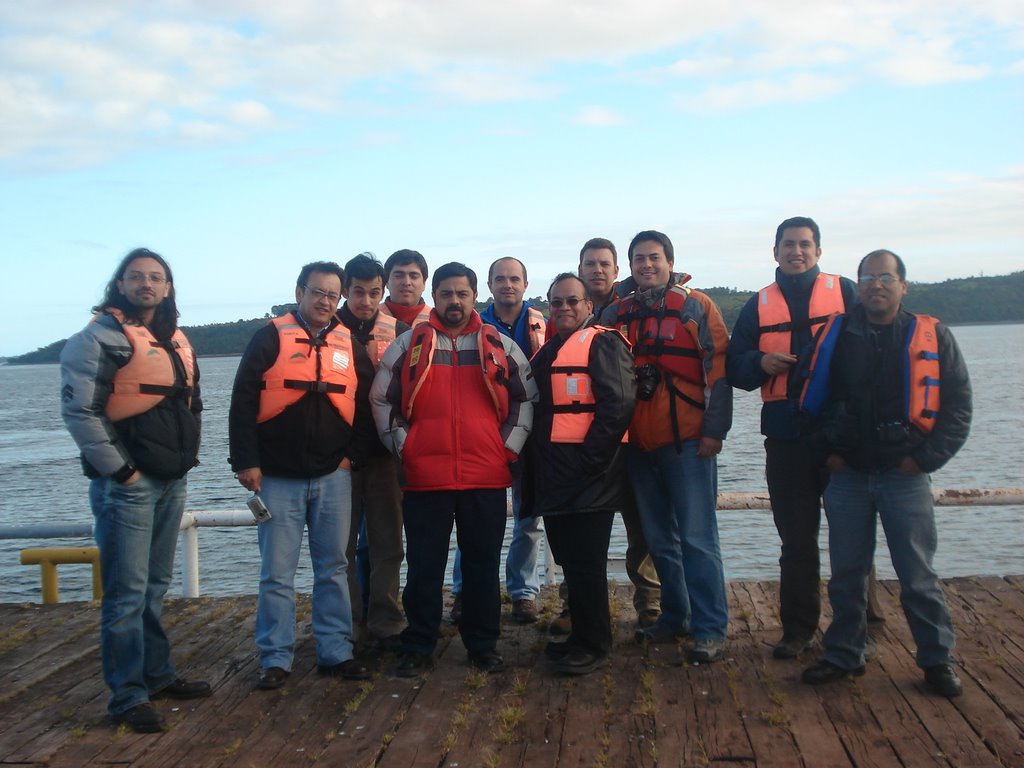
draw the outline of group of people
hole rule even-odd
[[[312,626],[318,673],[358,681],[372,674],[352,644],[356,626],[398,657],[395,674],[412,678],[431,669],[443,612],[443,586],[452,530],[457,532],[457,626],[472,666],[487,672],[500,670],[500,564],[510,487],[515,524],[506,562],[506,584],[516,621],[537,621],[537,544],[544,533],[564,576],[563,611],[555,622],[568,638],[547,643],[545,654],[562,675],[586,674],[606,665],[613,643],[606,566],[613,514],[622,513],[627,535],[627,573],[634,586],[638,643],[675,643],[686,637],[690,663],[712,663],[726,654],[728,610],[716,515],[717,459],[732,423],[732,388],[761,389],[769,496],[782,544],[780,602],[782,633],[772,655],[794,659],[812,646],[820,618],[818,535],[822,493],[829,524],[832,621],[824,635],[824,658],[802,674],[811,685],[861,674],[871,654],[872,582],[876,519],[882,521],[926,685],[947,698],[961,693],[953,658],[954,631],[932,562],[937,541],[929,477],[962,447],[970,426],[972,390],[953,335],[933,318],[903,311],[906,269],[898,255],[881,249],[864,256],[855,282],[819,271],[820,231],[813,220],[799,216],[779,224],[775,240],[776,279],[749,300],[730,335],[717,305],[678,269],[671,239],[656,230],[641,231],[628,246],[629,275],[620,281],[616,246],[600,237],[583,244],[576,271],[559,274],[548,287],[548,319],[526,301],[527,268],[511,256],[492,263],[486,280],[494,302],[479,314],[477,274],[463,263],[446,263],[430,274],[421,253],[401,249],[382,264],[366,252],[343,266],[323,260],[304,265],[295,284],[296,308],[258,330],[240,360],[229,411],[230,464],[239,483],[255,495],[261,565],[255,636],[260,658],[259,689],[280,688],[292,671],[295,637],[294,577],[305,531],[313,567]],[[170,265],[155,252],[138,248],[123,258],[88,326],[69,340],[62,354],[62,411],[88,477],[103,579],[101,646],[113,720],[143,733],[164,727],[154,697],[208,697],[210,685],[179,676],[160,617],[185,500],[185,475],[197,460],[202,405],[195,357],[178,324]],[[366,551],[366,578],[355,578],[356,551]],[[422,299],[429,276],[433,309]],[[402,556],[408,571],[399,601]]]

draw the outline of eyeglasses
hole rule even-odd
[[[340,298],[340,294],[325,291],[305,286],[305,289],[313,295],[315,299],[326,299],[332,304],[337,304]]]
[[[877,281],[884,285],[888,285],[899,280],[899,277],[888,273],[882,273],[884,274],[877,275],[865,274],[858,277],[859,284],[864,285],[869,285]]]
[[[555,309],[560,308],[564,305],[574,309],[580,302],[586,300],[578,297],[568,297],[564,299],[559,298],[551,299],[548,304]]]
[[[125,274],[123,281],[135,283],[142,283],[147,281],[156,285],[159,285],[168,282],[166,276],[160,273],[147,273],[132,271]]]

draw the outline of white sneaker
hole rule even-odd
[[[688,661],[692,664],[710,663],[719,660],[724,657],[725,651],[725,640],[716,638],[706,638],[696,640],[688,655]]]

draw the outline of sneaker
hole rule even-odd
[[[947,698],[954,698],[962,695],[962,684],[951,664],[939,664],[925,668],[924,675],[926,685],[933,692]]]
[[[431,655],[410,651],[403,654],[396,668],[395,676],[406,678],[415,677],[430,671],[433,667],[433,660]]]
[[[606,665],[609,658],[605,655],[599,656],[584,650],[575,650],[555,662],[555,669],[561,674],[574,676],[588,674]]]
[[[866,663],[876,659],[878,652],[878,647],[877,640],[869,633],[866,638],[863,656]]]
[[[675,643],[680,638],[686,635],[686,630],[674,630],[659,624],[655,624],[649,627],[641,629],[637,629],[634,635],[634,640],[640,644],[648,643],[653,644],[662,644]]]
[[[558,635],[569,635],[572,630],[572,625],[570,613],[568,608],[563,608],[559,615],[549,622],[548,630],[551,634]]]
[[[513,601],[512,616],[518,623],[523,624],[535,623],[538,619],[538,614],[535,600],[531,598],[524,598]]]
[[[367,680],[371,677],[371,672],[360,662],[355,659],[349,659],[334,665],[318,665],[317,670],[320,675],[335,677],[339,677],[344,680],[358,681]]]
[[[450,623],[456,625],[460,623],[462,616],[462,604],[461,593],[457,593],[453,597],[452,607],[450,613]]]
[[[638,613],[637,624],[640,629],[645,629],[654,626],[661,614],[660,610],[654,609],[646,609]]]
[[[774,646],[772,655],[776,659],[792,659],[796,658],[809,648],[813,642],[813,635],[809,636],[796,636],[784,634],[780,641]]]
[[[470,652],[468,655],[469,663],[478,670],[485,672],[489,674],[502,671],[504,667],[503,657],[493,650],[478,652]]]
[[[280,688],[285,682],[290,673],[286,670],[280,667],[270,667],[261,669],[256,687],[259,689],[270,690]]]
[[[150,702],[143,702],[125,711],[112,716],[113,722],[118,725],[123,724],[127,726],[137,733],[158,733],[164,729],[165,719],[153,706]]]
[[[862,665],[853,669],[845,669],[826,660],[822,660],[813,666],[804,670],[801,676],[801,681],[806,684],[815,685],[833,682],[851,677],[863,676],[866,668]]]
[[[689,652],[687,656],[688,660],[691,664],[705,664],[717,661],[724,657],[725,653],[725,640],[720,638],[706,638],[695,640],[693,648]]]
[[[162,697],[167,697],[177,699],[192,699],[208,697],[212,694],[212,689],[208,682],[204,681],[188,681],[182,678],[177,678],[170,684],[159,691],[150,695],[151,700]]]

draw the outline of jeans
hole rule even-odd
[[[506,520],[506,489],[479,489],[455,491],[407,491],[403,500],[403,513],[407,551],[407,577],[402,599],[409,625],[402,633],[403,649],[408,652],[431,654],[436,646],[442,613],[442,590],[452,528],[455,523],[464,576],[462,588],[463,613],[459,628],[464,645],[472,655],[495,649],[500,629],[500,604],[499,565]]]
[[[631,447],[628,452],[629,471],[645,537],[661,583],[661,614],[657,623],[667,629],[679,632],[689,630],[696,640],[711,639],[724,640],[727,632],[728,610],[716,515],[717,467],[715,458],[697,457],[698,440],[683,441],[680,452],[671,444],[647,452]]]
[[[345,551],[349,536],[351,504],[351,473],[343,468],[318,478],[300,479],[263,476],[259,494],[273,516],[270,520],[258,526],[258,538],[261,556],[261,569],[256,621],[255,640],[260,652],[262,668],[277,667],[291,671],[295,639],[295,604],[294,581],[304,530],[308,528],[309,549],[314,577],[312,600],[312,631],[316,646],[316,657],[318,665],[333,666],[352,658],[352,614],[347,582],[347,563]]]
[[[844,669],[852,669],[862,665],[867,632],[866,620],[868,575],[873,562],[876,542],[876,516],[881,519],[893,565],[901,587],[900,601],[917,648],[917,664],[922,667],[951,663],[955,637],[949,612],[932,563],[937,545],[937,539],[930,479],[926,474],[907,475],[896,469],[874,475],[846,468],[832,474],[824,495],[826,514],[829,525],[829,546],[832,575],[828,589],[834,617],[824,636],[825,659]]]
[[[514,522],[513,531],[506,558],[505,579],[507,592],[513,601],[524,599],[534,600],[540,592],[540,585],[537,564],[540,542],[544,532],[539,517],[520,519],[519,514],[521,503],[521,483],[517,479],[512,485],[512,509]]]
[[[101,606],[101,653],[104,678],[112,693],[107,707],[112,714],[120,714],[142,703],[174,681],[178,675],[170,659],[170,644],[161,622],[162,602],[172,577],[175,548],[186,496],[186,479],[165,480],[142,474],[134,484],[123,485],[109,478],[94,479],[90,486],[90,502],[95,519],[95,539],[99,548],[104,595]]]

